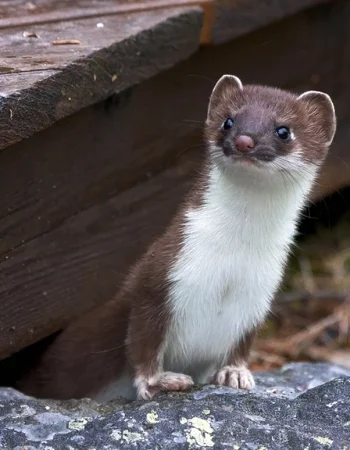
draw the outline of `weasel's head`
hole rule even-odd
[[[221,167],[225,168],[234,166],[241,169],[269,173],[287,172],[292,173],[319,166],[326,156],[336,130],[336,119],[334,107],[331,99],[327,94],[316,91],[308,91],[298,96],[289,92],[275,88],[256,85],[249,85],[243,86],[239,78],[231,75],[224,75],[217,83],[212,92],[209,104],[205,130],[206,138],[213,161]]]

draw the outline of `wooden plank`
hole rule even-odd
[[[169,11],[165,14],[161,12],[159,16],[153,13],[145,13],[127,16],[115,16],[104,18],[104,28],[98,28],[96,19],[91,19],[61,22],[54,24],[41,24],[35,31],[40,38],[28,38],[16,29],[0,30],[0,45],[2,49],[0,58],[1,74],[64,69],[76,62],[84,72],[84,66],[88,65],[88,58],[94,62],[96,67],[91,64],[89,69],[95,73],[96,77],[103,67],[104,61],[99,58],[98,52],[129,39],[133,36],[152,29],[168,19]],[[153,51],[143,44],[143,48],[133,49],[134,64],[143,64],[142,53]],[[72,40],[80,43],[74,45],[54,45],[53,43],[60,40]],[[190,37],[195,37],[195,50],[198,44],[198,26],[195,34],[191,33]],[[114,74],[106,67],[104,71],[110,81]],[[116,75],[120,75],[124,62],[120,61]],[[146,44],[154,45],[151,39]],[[165,41],[165,46],[164,50],[169,50]],[[170,16],[174,15],[174,11],[170,11]],[[6,84],[2,88],[6,93]],[[182,43],[177,40],[176,45]],[[162,36],[163,41],[166,36]]]
[[[215,44],[224,43],[280,20],[289,17],[302,11],[320,4],[325,3],[334,2],[334,0],[233,0],[218,0],[216,4],[211,40]]]
[[[154,11],[161,9],[192,7],[197,6],[202,7],[204,15],[203,26],[200,39],[202,43],[209,43],[211,40],[211,30],[213,25],[214,9],[216,0],[103,0],[86,2],[85,0],[80,0],[73,2],[63,2],[60,0],[43,0],[39,3],[35,4],[24,0],[19,0],[16,6],[12,3],[4,2],[0,3],[0,30],[15,27],[28,27],[32,29],[41,24],[55,23],[86,18],[101,18],[112,15],[123,15],[137,12]],[[38,32],[29,32],[31,37],[36,37]]]
[[[0,2],[0,29],[7,28],[29,26],[46,23],[51,23],[88,18],[130,13],[150,11],[162,9],[192,7],[213,4],[217,1],[215,0],[97,0],[90,1],[82,0],[69,1],[55,0],[41,0],[37,3],[29,2],[25,0],[12,0],[9,2]],[[236,0],[229,0],[232,2]]]
[[[188,24],[184,21],[178,20],[178,27],[185,26],[184,33],[187,25],[196,25],[194,32],[187,36],[189,45],[195,36],[195,44],[198,45],[198,26],[201,21],[197,18],[193,20],[193,15],[200,15],[200,11],[182,8],[182,9],[169,9],[148,13],[123,15],[104,18],[103,27],[98,27],[99,22],[95,19],[67,21],[59,21],[54,27],[52,24],[42,23],[36,28],[29,31],[38,38],[23,35],[22,31],[15,28],[0,30],[0,43],[2,50],[0,61],[1,74],[8,73],[34,71],[52,69],[63,69],[79,58],[93,57],[95,52],[100,49],[107,48],[114,44],[119,43],[140,33],[148,31],[165,22],[170,25],[167,21],[178,18],[178,15],[190,13]],[[53,42],[66,39],[79,41],[81,44],[70,47],[69,45],[55,46]],[[142,62],[140,56],[143,49],[141,48],[133,55],[138,62]],[[170,26],[168,40],[172,39],[173,27]],[[181,42],[174,41],[173,46],[179,45]]]
[[[201,6],[205,12],[201,39],[201,43],[222,43],[276,21],[289,16],[316,5],[330,0],[271,0],[262,2],[258,0],[131,0],[98,0],[93,1],[79,0],[74,2],[57,0],[43,0],[39,3],[34,4],[25,0],[18,0],[15,7],[13,2],[1,2],[0,7],[0,29],[15,26],[31,26],[43,23],[48,23],[85,18],[154,10],[167,7]]]
[[[1,66],[0,68],[0,104],[2,107],[5,98],[11,95],[18,95],[18,90],[20,85],[22,91],[25,91],[33,86],[34,84],[39,83],[57,74],[60,71],[51,69],[34,71],[29,72],[9,73],[5,73],[1,74]],[[8,111],[9,113],[8,117],[4,116],[3,115],[3,119],[8,119],[8,126],[11,127],[11,122],[13,118],[13,111]],[[6,90],[2,90],[3,87]],[[6,70],[8,69],[6,66]]]
[[[246,82],[256,82],[288,87],[293,87],[302,80],[311,80],[309,86],[318,89],[324,89],[338,96],[337,109],[341,117],[347,117],[348,106],[340,98],[348,98],[343,88],[338,92],[334,77],[335,73],[346,81],[348,60],[340,61],[344,57],[343,46],[350,44],[345,22],[337,8],[327,7],[303,14],[227,44],[203,49],[189,60],[147,81],[116,99],[118,103],[92,107],[57,123],[45,131],[0,152],[0,254],[4,255],[15,248],[55,228],[68,218],[106,198],[114,196],[131,187],[149,174],[154,174],[177,162],[179,153],[198,143],[210,92],[216,80],[225,72],[236,73]],[[196,142],[192,137],[195,128],[198,132]],[[30,116],[41,114],[34,109]],[[14,109],[13,120],[19,112]],[[338,33],[331,32],[335,28],[339,29]],[[260,67],[257,79],[256,67]],[[44,115],[39,119],[45,121]]]
[[[52,0],[44,0],[33,3],[22,0],[0,2],[0,44],[3,50],[0,60],[1,103],[0,118],[0,150],[49,126],[56,121],[106,97],[114,91],[118,92],[167,68],[192,54],[200,43],[223,42],[248,32],[324,0],[290,0],[262,2],[255,0],[107,0],[95,1],[80,0],[76,2]],[[80,44],[54,46],[53,42],[58,39],[75,40]],[[183,5],[201,5],[202,12],[198,9],[183,9]],[[31,115],[33,108],[41,113]],[[28,73],[28,76],[18,76],[17,73]],[[163,9],[172,5],[173,9]]]
[[[198,47],[203,14],[197,9],[171,9],[148,13],[131,14],[127,16],[113,16],[106,18],[103,29],[96,28],[96,19],[90,19],[57,24],[57,27],[41,26],[42,39],[29,40],[16,31],[7,30],[0,32],[0,44],[2,48],[0,83],[1,87],[0,132],[0,149],[27,137],[66,116],[154,75],[191,55]],[[25,90],[21,82],[16,86],[6,73],[6,67],[12,72],[28,71],[38,73],[38,80],[30,73],[31,84],[25,80]],[[58,38],[72,38],[81,40],[80,46],[52,46],[52,41]],[[42,70],[58,70],[53,74],[49,71],[47,79],[42,79]],[[23,77],[17,77],[17,81],[23,81]]]
[[[56,230],[15,250],[0,260],[0,297],[2,301],[2,309],[0,317],[0,358],[47,335],[63,326],[74,316],[113,295],[119,284],[126,266],[132,263],[153,237],[164,229],[181,198],[189,187],[185,182],[189,167],[183,166],[169,171],[117,197],[95,206],[68,220]],[[47,284],[49,278],[52,282]]]

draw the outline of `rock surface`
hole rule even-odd
[[[151,402],[136,402],[127,404],[123,401],[100,405],[89,400],[64,402],[40,401],[25,396],[11,389],[0,389],[0,449],[20,450],[69,450],[156,449],[193,449],[198,448],[263,450],[286,449],[298,450],[335,449],[350,450],[350,372],[337,366],[322,364],[289,364],[277,372],[256,373],[257,388],[249,393],[228,388],[209,386],[195,389],[188,393],[164,395]]]

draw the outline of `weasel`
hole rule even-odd
[[[19,388],[32,395],[60,399],[91,397],[103,402],[119,396],[129,399],[150,399],[160,391],[185,390],[195,383],[210,383],[249,390],[254,387],[254,379],[248,368],[249,351],[256,331],[270,311],[272,300],[280,284],[291,245],[296,231],[297,221],[336,131],[336,116],[331,98],[325,92],[309,91],[299,95],[275,88],[257,85],[243,85],[237,76],[223,75],[211,93],[205,126],[206,152],[203,156],[201,173],[192,190],[167,229],[151,246],[130,271],[121,290],[116,297],[68,326],[41,358],[39,365],[20,381]]]

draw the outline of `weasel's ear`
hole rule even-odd
[[[211,94],[209,102],[207,116],[207,120],[210,117],[212,110],[216,108],[216,106],[224,101],[229,95],[234,90],[243,90],[243,85],[240,79],[233,75],[223,75],[217,82],[214,87]]]
[[[324,144],[328,146],[332,143],[336,130],[336,117],[334,105],[329,95],[318,91],[307,91],[299,96],[297,100],[304,103],[310,122],[315,126],[315,131],[322,140]]]

